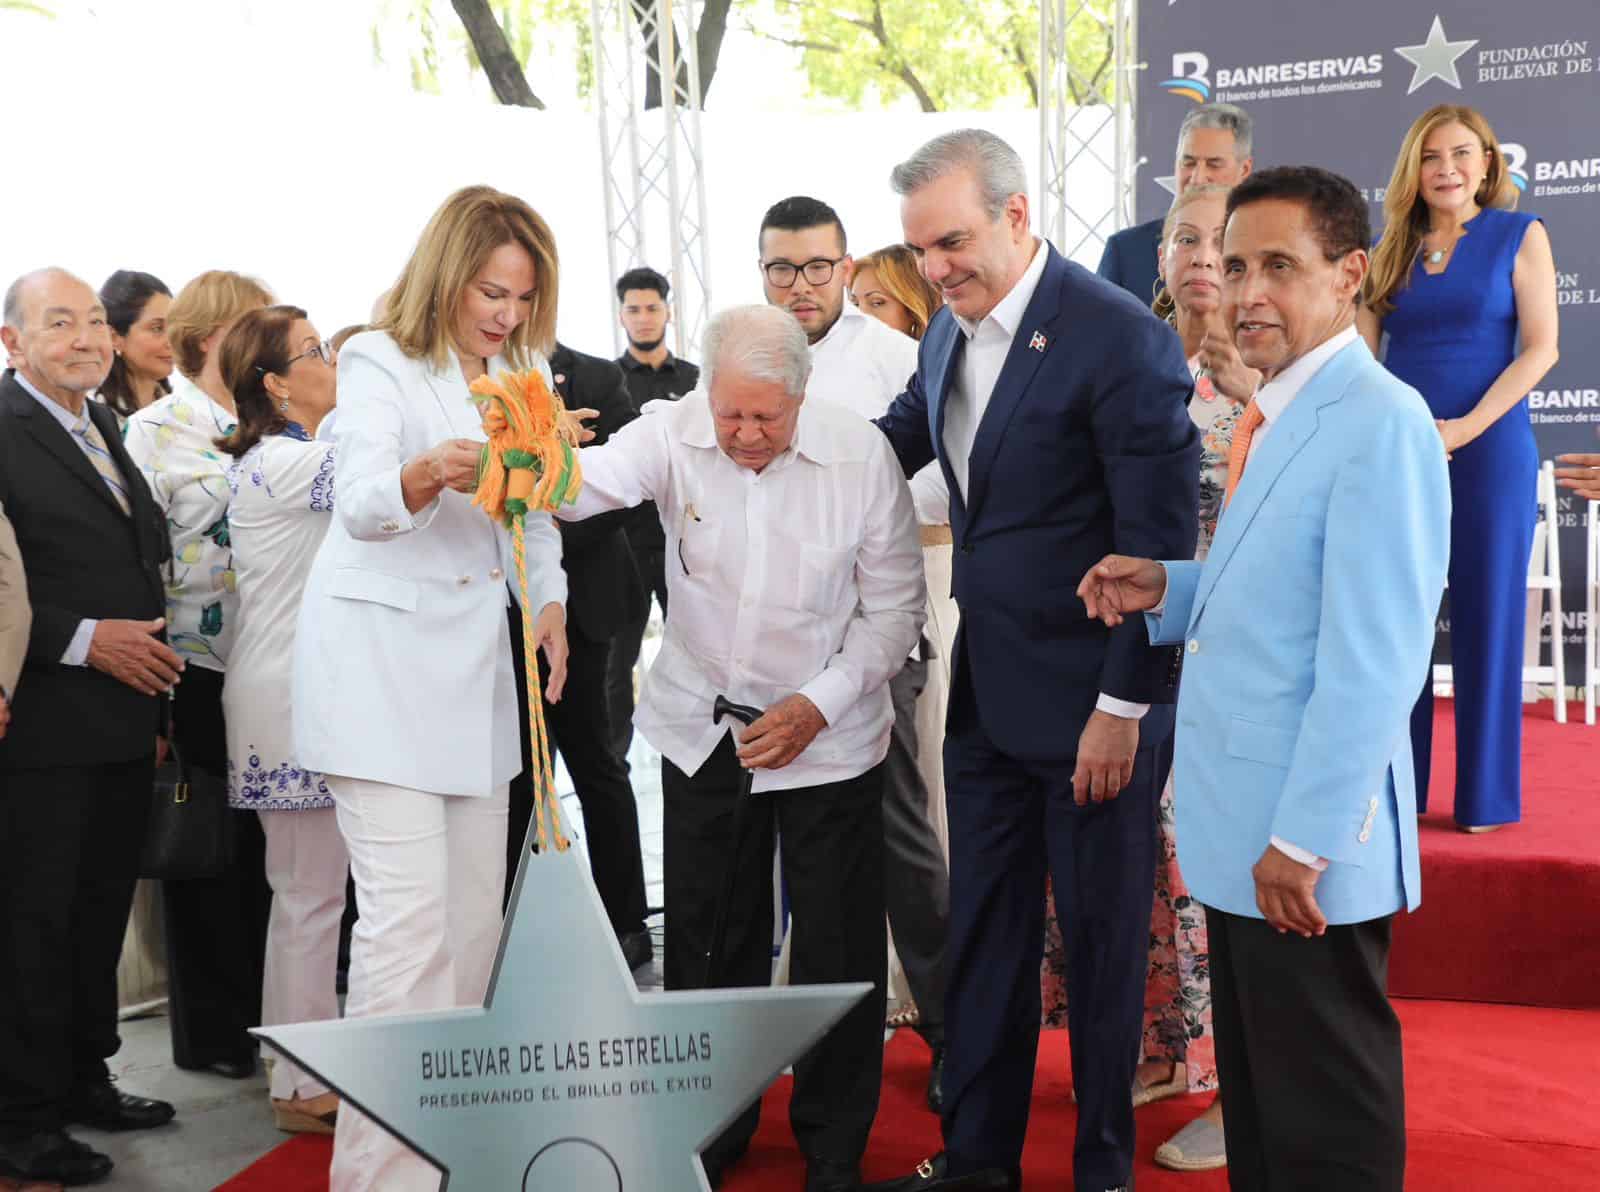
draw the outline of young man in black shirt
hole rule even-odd
[[[628,348],[617,360],[636,408],[656,399],[675,400],[697,387],[699,367],[674,356],[666,346],[666,333],[671,317],[668,278],[648,267],[638,267],[623,274],[616,283],[621,321],[628,337]],[[618,754],[625,759],[631,742],[634,701],[633,677],[648,616],[648,599],[641,618],[622,627],[613,642],[608,673],[609,704]],[[626,521],[625,530],[641,580],[654,593],[665,615],[667,601],[664,566],[665,542],[654,503],[645,503]]]

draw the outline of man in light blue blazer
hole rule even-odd
[[[1448,557],[1450,502],[1444,451],[1423,399],[1377,364],[1354,330],[1355,303],[1368,267],[1366,203],[1345,179],[1311,167],[1289,167],[1257,173],[1230,193],[1224,245],[1224,306],[1242,358],[1266,378],[1235,431],[1227,505],[1205,564],[1108,557],[1089,573],[1079,590],[1090,613],[1115,626],[1128,614],[1147,610],[1151,641],[1184,644],[1175,760],[1179,862],[1191,891],[1207,908],[1217,1055],[1233,1189],[1402,1190],[1406,1155],[1400,1029],[1385,992],[1391,916],[1420,902],[1414,783],[1408,741],[1408,711],[1427,672]]]

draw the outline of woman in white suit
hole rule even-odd
[[[353,936],[347,1016],[393,1014],[479,1003],[485,991],[501,924],[508,782],[521,769],[518,715],[506,616],[511,549],[507,534],[471,504],[482,432],[467,386],[484,373],[540,367],[554,342],[558,260],[549,227],[524,202],[484,186],[453,194],[430,220],[372,332],[350,338],[339,354],[338,490],[333,521],[308,578],[296,636],[292,719],[299,765],[324,774],[350,858],[361,914]],[[435,1170],[348,1107],[339,1114],[330,1183],[334,1191],[436,1189]],[[547,515],[527,518],[528,611],[547,661],[549,698],[558,699],[565,674],[565,584],[558,533]]]

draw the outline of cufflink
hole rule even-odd
[[[1192,655],[1197,654],[1200,649],[1200,644],[1197,639],[1190,639],[1186,646],[1187,652]]]

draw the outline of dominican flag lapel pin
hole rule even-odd
[[[1030,349],[1040,353],[1044,352],[1047,346],[1047,339],[1041,332],[1035,331],[1032,335],[1028,345]]]

